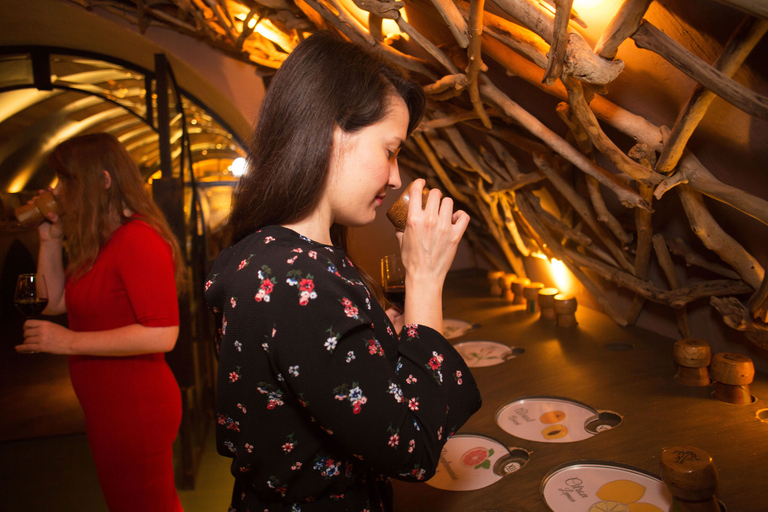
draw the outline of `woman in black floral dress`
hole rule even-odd
[[[474,379],[462,359],[442,335],[442,286],[469,217],[436,191],[431,192],[425,209],[412,201],[405,232],[398,235],[406,274],[407,296],[403,316],[384,311],[345,252],[346,227],[370,224],[387,190],[401,187],[396,157],[402,143],[420,120],[425,101],[422,89],[363,48],[320,32],[300,43],[273,78],[251,143],[249,170],[235,193],[230,222],[233,244],[219,255],[206,283],[206,299],[220,325],[215,347],[219,361],[217,409],[217,442],[219,453],[234,459],[230,471],[236,477],[230,511],[385,511],[393,509],[389,477],[420,482],[433,476],[443,445],[482,404]],[[410,193],[419,198],[424,182],[417,179]],[[394,323],[404,323],[400,337]]]

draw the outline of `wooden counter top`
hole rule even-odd
[[[749,405],[732,405],[712,398],[712,387],[688,387],[674,380],[673,340],[636,327],[620,328],[605,315],[581,306],[576,313],[579,326],[566,328],[539,319],[539,313],[526,313],[524,305],[513,306],[499,298],[490,297],[484,275],[474,272],[452,273],[446,287],[445,316],[480,325],[452,342],[479,340],[497,341],[526,350],[522,355],[495,366],[472,369],[483,397],[483,406],[459,432],[490,436],[508,447],[520,447],[531,453],[527,465],[485,488],[473,491],[444,491],[425,485],[394,481],[396,512],[548,511],[539,489],[546,475],[561,464],[583,460],[606,460],[633,466],[658,475],[662,450],[673,445],[692,445],[710,453],[719,472],[718,497],[730,512],[755,512],[768,510],[768,493],[763,486],[768,479],[768,423],[757,418],[757,412],[768,407],[768,377],[758,372],[749,390],[758,400]],[[567,443],[534,442],[512,436],[494,422],[499,408],[521,397],[553,396],[582,402],[599,411],[613,411],[624,418],[619,426],[582,441]]]

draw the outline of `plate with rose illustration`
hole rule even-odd
[[[469,367],[485,367],[500,364],[509,359],[515,358],[518,355],[523,353],[524,349],[514,347],[510,347],[502,343],[493,341],[483,341],[477,340],[459,343],[454,346]]]
[[[543,479],[541,486],[541,494],[550,510],[554,512],[605,512],[609,511],[636,512],[667,512],[672,504],[672,498],[666,487],[659,477],[641,469],[613,462],[597,461],[577,461],[557,467]]]
[[[443,334],[446,339],[451,339],[459,337],[463,335],[474,326],[468,322],[461,320],[447,318],[443,320]]]

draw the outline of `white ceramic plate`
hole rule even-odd
[[[454,319],[443,319],[443,334],[446,339],[450,339],[457,338],[463,335],[472,328],[472,324],[462,320]]]
[[[501,343],[493,341],[469,341],[456,344],[454,346],[469,367],[485,367],[500,364],[509,359],[516,357],[513,352],[513,348]]]
[[[554,443],[564,443],[584,440],[620,424],[622,417],[610,411],[598,411],[582,403],[572,400],[555,397],[528,397],[516,400],[503,406],[496,414],[496,422],[506,432],[516,437],[532,441]]]
[[[548,474],[541,483],[541,494],[548,507],[554,512],[596,512],[641,510],[645,512],[668,512],[673,501],[663,482],[656,476],[637,468],[609,462],[597,461],[578,461],[557,468]]]

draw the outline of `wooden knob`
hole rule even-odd
[[[502,297],[506,300],[510,302],[514,301],[514,294],[511,290],[511,285],[513,281],[517,279],[517,275],[513,273],[504,273],[499,280],[500,285],[502,289]]]
[[[406,225],[409,201],[410,199],[410,192],[411,183],[405,189],[396,201],[392,205],[387,212],[387,216],[390,221],[398,231],[404,231]],[[425,186],[422,192],[422,209],[426,206],[429,190]]]
[[[710,368],[710,376],[715,381],[713,385],[715,398],[722,401],[735,404],[749,404],[753,402],[749,389],[749,385],[753,380],[755,372],[753,362],[749,357],[736,353],[718,353],[713,356]]]
[[[540,289],[544,288],[544,284],[539,282],[532,282],[523,287],[523,295],[527,302],[527,311],[531,313],[535,312],[536,310],[538,298],[538,293]]]
[[[513,304],[525,304],[525,298],[523,295],[523,288],[531,283],[531,280],[527,278],[521,278],[519,277],[513,281],[510,286],[512,292],[514,296],[513,299]]]
[[[543,288],[539,290],[537,298],[541,312],[540,318],[548,320],[556,320],[556,314],[554,308],[554,297],[560,292],[555,288]]]
[[[577,300],[573,295],[560,293],[554,296],[554,310],[557,316],[557,325],[564,327],[572,327],[578,324],[576,323],[575,313],[577,309]]]
[[[499,284],[499,279],[504,276],[505,272],[500,270],[495,271],[488,271],[487,276],[488,282],[490,286],[490,294],[497,297],[501,296],[502,290]]]
[[[712,459],[710,455],[701,449],[690,446],[674,446],[664,450],[661,457],[660,466],[660,475],[670,493],[675,498],[683,512],[720,512],[720,508],[715,495],[717,483],[717,472]]]
[[[719,353],[712,356],[711,367],[711,374],[713,379],[720,383],[732,385],[749,385],[753,380],[755,373],[753,362],[749,357],[736,353]]]
[[[710,378],[708,368],[711,361],[711,349],[709,343],[701,339],[689,338],[685,338],[676,341],[674,346],[673,355],[675,362],[679,365],[675,379],[682,384],[692,386],[706,386],[710,384]]]

